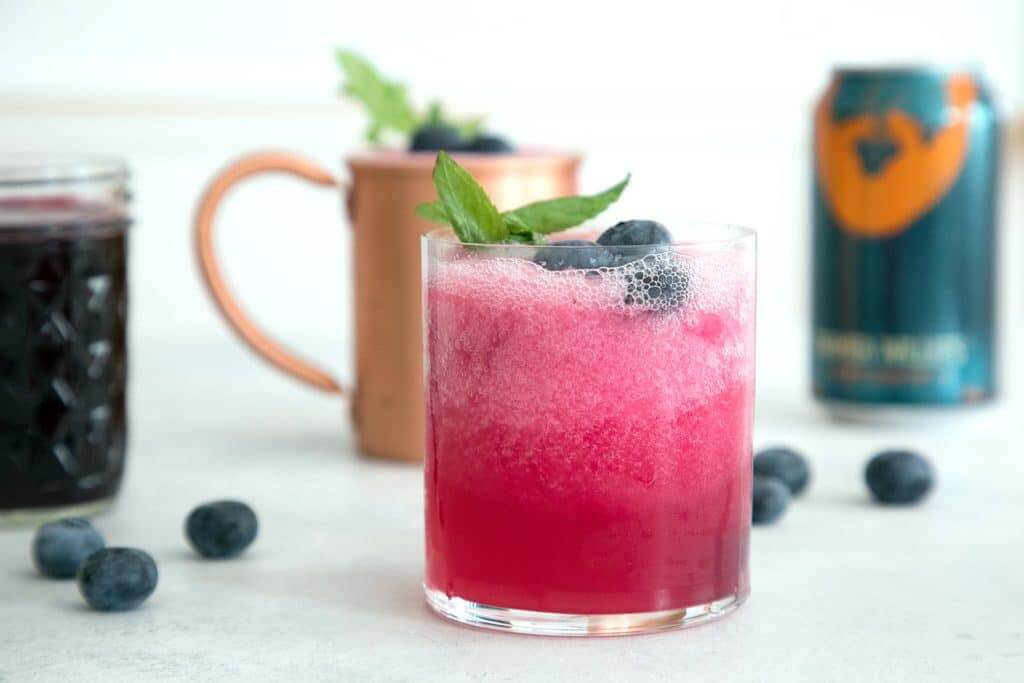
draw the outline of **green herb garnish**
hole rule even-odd
[[[484,190],[467,171],[453,161],[448,154],[442,151],[438,155],[433,171],[433,180],[441,203],[447,216],[461,241],[471,243],[501,242],[508,238],[509,231],[502,217]]]
[[[450,225],[463,243],[519,243],[532,244],[544,242],[544,235],[574,227],[598,215],[617,200],[629,182],[629,176],[616,185],[596,195],[566,197],[536,202],[500,214],[478,182],[445,152],[440,152],[434,165],[433,178],[439,201],[420,204],[416,208],[417,215],[429,221]]]
[[[365,135],[368,142],[378,144],[382,133],[389,131],[408,136],[425,123],[449,125],[457,128],[464,137],[470,138],[480,133],[483,123],[483,117],[460,120],[451,119],[445,115],[439,102],[433,102],[425,113],[418,113],[409,99],[406,88],[402,83],[388,80],[366,59],[355,53],[345,50],[337,50],[336,58],[345,75],[345,82],[341,91],[363,104],[370,118],[370,122]]]
[[[560,231],[573,227],[600,214],[618,199],[628,184],[630,178],[628,174],[621,182],[599,194],[588,196],[573,196],[535,202],[502,214],[507,222],[513,221],[534,231],[546,234]]]
[[[342,91],[363,103],[370,117],[370,122],[365,136],[369,142],[377,142],[382,131],[391,130],[408,135],[419,125],[419,119],[409,101],[404,85],[386,80],[370,63],[358,55],[348,51],[338,50],[336,54],[337,59],[346,76],[346,81]]]
[[[416,215],[429,221],[446,225],[451,225],[451,220],[442,202],[437,200],[436,202],[422,203],[415,208]]]

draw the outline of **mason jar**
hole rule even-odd
[[[127,425],[126,402],[128,286],[127,282],[129,171],[121,160],[101,158],[0,159],[0,522],[34,522],[50,517],[93,514],[109,505],[118,492],[125,466]]]

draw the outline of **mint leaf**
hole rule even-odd
[[[566,197],[536,202],[502,214],[506,224],[524,226],[533,231],[546,234],[574,227],[599,214],[618,199],[630,180],[628,174],[625,179],[616,185],[596,195]]]
[[[446,152],[440,151],[433,170],[433,179],[439,198],[460,241],[467,243],[483,243],[500,242],[509,237],[509,231],[503,219],[483,189],[471,175],[454,161]]]
[[[517,234],[524,234],[533,232],[532,228],[521,218],[510,214],[507,212],[501,215],[510,233]]]
[[[446,210],[441,202],[429,202],[419,204],[415,209],[416,214],[420,217],[426,220],[447,225],[451,225],[451,221]]]
[[[515,217],[510,218],[507,214],[503,214],[502,217],[510,234],[506,241],[527,244],[539,244],[545,241],[544,235],[531,229],[531,228],[519,219]]]
[[[509,235],[504,241],[509,243],[532,244],[539,244],[545,241],[543,234],[532,230],[521,221],[513,217],[511,220],[503,216]],[[444,206],[440,201],[420,203],[415,210],[418,216],[426,220],[441,224],[448,225],[452,223]]]
[[[407,97],[405,88],[401,83],[387,81],[367,60],[352,52],[339,49],[335,55],[345,75],[344,92],[364,105],[370,117],[370,122],[365,136],[369,142],[377,142],[382,131],[393,130],[403,134],[409,134],[417,127],[418,119]]]

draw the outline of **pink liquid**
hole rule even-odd
[[[431,262],[427,282],[427,343],[426,580],[429,587],[453,597],[505,608],[580,614],[623,613],[675,609],[746,594],[751,474],[751,428],[753,389],[753,276],[748,254],[726,253],[692,258],[692,296],[678,309],[654,311],[611,305],[621,293],[614,284],[576,272],[551,273],[523,260],[475,258]]]

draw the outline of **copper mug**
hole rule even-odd
[[[434,160],[433,154],[379,151],[356,154],[346,158],[350,179],[346,184],[315,162],[287,152],[259,152],[238,159],[219,172],[207,186],[195,216],[195,242],[203,279],[221,314],[243,342],[279,370],[321,391],[349,396],[359,449],[369,455],[408,461],[422,461],[424,448],[424,415],[421,315],[420,236],[436,226],[414,215],[416,205],[437,198],[431,176]],[[221,200],[234,185],[248,177],[270,173],[289,174],[341,192],[353,231],[357,381],[348,388],[327,372],[280,344],[254,323],[231,292],[218,262],[214,246],[215,216]],[[511,155],[456,154],[456,159],[481,183],[501,210],[535,201],[575,193],[579,156],[559,153],[522,153]]]

